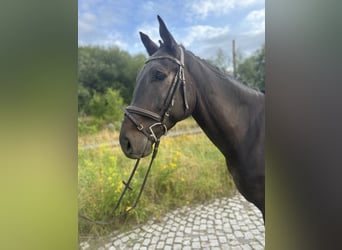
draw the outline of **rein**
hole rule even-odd
[[[129,178],[127,182],[123,181],[121,182],[123,183],[125,187],[120,196],[115,206],[110,214],[107,218],[113,218],[110,220],[102,220],[100,221],[91,219],[89,217],[79,213],[78,216],[83,219],[96,224],[103,225],[109,225],[115,223],[114,218],[115,220],[114,214],[117,209],[118,209],[125,194],[127,190],[133,190],[131,186],[130,185],[136,171],[139,165],[141,157],[136,162]],[[154,160],[157,154],[159,146],[160,141],[159,141],[155,143],[155,144],[151,159],[146,173],[141,187],[139,193],[133,206],[126,210],[125,212],[128,213],[132,210],[137,206],[141,196],[147,180],[147,178],[151,169]]]
[[[137,206],[143,191],[154,160],[158,152],[161,137],[167,134],[167,127],[165,123],[166,118],[170,116],[171,111],[175,101],[175,93],[180,84],[182,84],[185,113],[189,108],[186,92],[186,84],[184,72],[184,53],[182,47],[179,47],[181,52],[181,56],[180,60],[170,56],[160,56],[150,57],[144,64],[154,60],[167,59],[172,61],[179,65],[179,68],[173,80],[164,103],[163,114],[161,115],[151,111],[138,107],[132,105],[122,109],[126,117],[128,117],[132,123],[136,126],[137,130],[144,134],[150,141],[155,144],[150,162],[138,195],[132,207],[126,210],[126,214]],[[120,196],[115,206],[109,216],[113,220],[107,221],[108,220],[97,221],[79,213],[79,217],[96,224],[103,225],[108,225],[114,223],[114,212],[118,209],[127,190],[132,190],[130,184],[139,165],[141,158],[138,158],[127,182],[122,181],[125,187]],[[144,126],[136,120],[132,114],[143,116],[156,121],[156,122],[149,126],[147,131]],[[157,137],[153,129],[155,126],[161,126],[164,132],[161,136]]]

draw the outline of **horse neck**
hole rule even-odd
[[[230,155],[230,157],[240,155],[240,150],[247,142],[246,138],[253,128],[257,129],[263,126],[264,120],[263,114],[264,110],[264,95],[243,85],[232,78],[226,78],[214,70],[201,60],[190,54],[187,60],[191,59],[189,70],[193,87],[196,91],[196,105],[193,111],[192,115],[199,125],[207,135],[212,142],[216,145],[225,156]]]

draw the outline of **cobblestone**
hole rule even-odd
[[[105,242],[102,247],[93,248],[86,242],[80,243],[80,250],[104,249],[108,250],[119,249],[145,249],[149,250],[156,249],[180,249],[184,250],[189,249],[240,249],[244,250],[255,249],[264,249],[265,243],[265,231],[261,214],[257,208],[247,201],[240,195],[237,195],[231,198],[218,199],[208,204],[199,205],[195,207],[184,207],[176,210],[166,215],[162,222],[156,223],[152,220],[140,227],[126,233],[114,235],[109,242]]]

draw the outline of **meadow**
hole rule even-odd
[[[128,190],[115,215],[120,215],[111,226],[101,226],[79,219],[79,237],[94,237],[106,234],[114,230],[127,230],[133,226],[145,222],[152,217],[158,219],[162,218],[163,214],[171,210],[185,205],[189,206],[200,203],[205,203],[215,198],[231,196],[235,191],[235,187],[226,166],[224,158],[218,150],[203,133],[170,137],[163,137],[143,193],[137,208],[128,213],[124,212],[129,210],[137,196],[150,159],[149,157],[142,159],[131,185],[134,190]],[[109,147],[106,141],[117,138],[118,132],[107,130],[96,135],[79,137],[78,164],[78,200],[79,212],[97,220],[101,220],[111,213],[124,187],[122,180],[127,181],[134,165],[135,161],[126,158],[119,147]],[[196,126],[193,120],[189,119],[177,126],[174,130],[188,129]],[[87,150],[82,147],[88,143],[100,143],[99,147]]]

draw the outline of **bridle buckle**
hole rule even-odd
[[[160,122],[156,123],[153,124],[149,127],[150,135],[154,140],[156,142],[160,140],[160,138],[158,139],[153,130],[153,127],[160,125],[163,127],[164,131],[164,134],[163,132],[162,136],[167,134],[167,129],[166,125]]]
[[[138,130],[141,131],[145,128],[144,127],[142,124],[138,124],[137,127]]]

